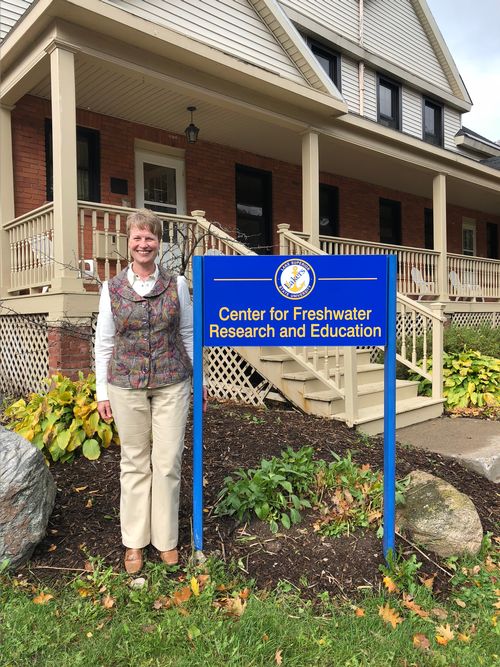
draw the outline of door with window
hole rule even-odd
[[[272,254],[272,174],[269,172],[240,165],[236,165],[236,227],[238,240],[259,254]]]
[[[186,211],[185,182],[185,171],[183,159],[154,152],[138,150],[135,155],[136,189],[136,206],[140,208],[145,207],[161,214],[185,215]],[[174,272],[179,272],[182,267],[182,259],[184,244],[187,237],[186,225],[166,220],[163,225],[161,262]]]
[[[469,256],[476,256],[476,223],[474,219],[463,218],[462,225],[462,254]]]

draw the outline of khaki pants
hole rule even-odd
[[[189,404],[191,384],[189,380],[155,389],[124,389],[108,384],[109,399],[121,442],[120,482],[121,486],[120,517],[123,544],[129,548],[142,548],[150,543],[161,552],[177,547],[178,537],[178,521],[181,465],[185,428]]]

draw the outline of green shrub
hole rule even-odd
[[[468,350],[473,350],[479,352],[483,355],[499,358],[500,354],[500,328],[493,328],[487,325],[481,325],[477,327],[462,327],[452,326],[444,329],[444,351],[448,353],[459,353]]]
[[[119,443],[118,435],[112,419],[108,422],[101,419],[97,409],[97,403],[95,399],[95,377],[92,373],[85,377],[79,372],[79,378],[76,382],[59,374],[45,380],[47,391],[36,394],[31,394],[27,402],[22,398],[5,408],[6,427],[16,432],[34,444],[44,455],[47,460],[66,462],[72,460],[77,454],[83,454],[87,459],[94,460],[99,458],[102,447],[107,448],[111,442]]]
[[[443,394],[446,399],[445,406],[451,408],[476,406],[480,407],[500,405],[500,360],[489,356],[483,355],[475,351],[466,351],[460,353],[450,354],[444,353],[443,358],[443,371],[444,383]],[[424,378],[419,385],[419,392],[424,395],[430,396],[432,392],[431,382]],[[419,380],[420,376],[412,374],[410,379]],[[428,360],[428,370],[432,369],[432,360]]]

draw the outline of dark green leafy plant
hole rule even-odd
[[[310,447],[304,447],[296,452],[289,447],[281,453],[281,457],[274,457],[269,460],[261,460],[260,468],[246,470],[240,469],[224,480],[224,487],[217,505],[216,514],[234,516],[239,520],[248,520],[254,514],[260,519],[269,523],[272,532],[277,533],[280,522],[285,529],[301,520],[300,510],[312,505],[307,497],[308,489],[313,483],[315,472],[315,465],[312,459],[314,450]]]
[[[47,460],[66,462],[73,460],[76,455],[81,454],[91,460],[99,459],[101,448],[107,448],[111,442],[119,443],[118,435],[113,421],[107,422],[101,419],[97,409],[97,402],[95,398],[95,375],[90,373],[86,379],[80,371],[78,380],[74,381],[60,374],[54,375],[44,381],[47,388],[45,392],[30,395],[28,401],[21,399],[11,404],[5,409],[6,427],[18,433],[39,448]]]

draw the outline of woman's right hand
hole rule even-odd
[[[109,400],[105,400],[97,402],[97,409],[100,416],[103,420],[108,420],[112,418],[112,413],[111,406]]]

